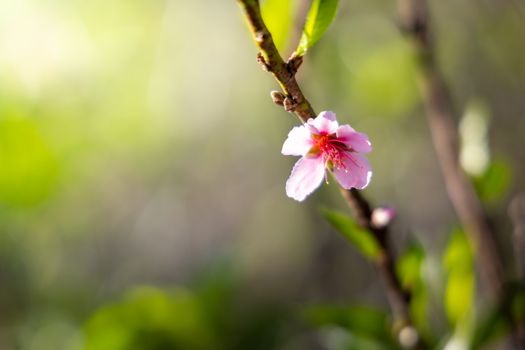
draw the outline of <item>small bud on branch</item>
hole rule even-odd
[[[286,96],[282,93],[278,91],[274,90],[270,92],[272,100],[275,104],[276,104],[280,106],[284,106],[284,101],[286,98]]]
[[[300,67],[303,61],[303,56],[298,56],[292,55],[287,62],[287,67],[289,71],[292,75],[295,75]]]
[[[294,112],[298,105],[297,101],[295,101],[293,97],[289,96],[291,97],[286,97],[283,102],[284,109],[288,112]]]
[[[259,52],[256,57],[257,62],[259,63],[262,69],[266,72],[271,72],[271,68],[266,61],[262,53],[260,52]]]

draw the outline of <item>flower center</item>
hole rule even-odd
[[[345,159],[349,157],[347,153],[351,151],[344,143],[337,139],[335,134],[323,134],[317,135],[313,134],[312,136],[315,141],[315,143],[310,152],[316,155],[320,153],[321,156],[325,162],[327,167],[330,169],[336,168],[346,170]]]

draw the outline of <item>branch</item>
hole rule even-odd
[[[274,43],[270,33],[265,24],[262,17],[258,0],[237,0],[243,9],[248,22],[253,38],[260,50],[258,60],[265,70],[271,72],[279,84],[286,96],[290,101],[290,106],[294,106],[288,111],[292,111],[302,122],[306,122],[310,118],[315,118],[316,115],[310,104],[304,96],[295,78],[295,73],[297,69],[295,61],[289,61],[289,63],[285,63],[279,53]]]
[[[476,258],[483,282],[490,288],[493,297],[500,305],[504,305],[507,294],[502,261],[497,251],[493,233],[480,201],[470,181],[461,168],[459,161],[459,144],[458,129],[454,118],[455,114],[452,101],[442,75],[437,66],[430,30],[427,4],[425,0],[398,0],[401,25],[402,30],[412,42],[417,59],[417,68],[420,87],[434,146],[443,175],[448,195],[457,214],[466,232],[477,251]],[[523,328],[512,321],[512,315],[506,314],[513,328],[519,327],[519,333],[523,337]],[[525,344],[524,338],[516,342]]]
[[[277,92],[272,92],[272,98],[276,104],[283,105],[287,111],[292,112],[303,122],[316,117],[314,110],[303,94],[295,78],[295,74],[302,61],[302,57],[292,57],[287,63],[282,59],[262,18],[258,0],[237,0],[246,16],[251,33],[260,51],[257,57],[264,70],[270,71],[282,89],[284,94]],[[342,196],[353,211],[360,226],[371,231],[379,242],[382,249],[380,256],[376,261],[376,265],[385,283],[387,290],[387,296],[394,315],[395,332],[403,346],[418,349],[427,349],[417,333],[410,337],[402,337],[403,331],[416,332],[411,321],[409,309],[410,295],[402,286],[395,270],[395,257],[388,240],[388,227],[374,227],[372,220],[372,207],[359,191],[354,189],[350,190],[341,189]]]
[[[496,250],[492,232],[480,202],[469,180],[461,168],[459,161],[459,144],[458,129],[455,122],[453,105],[447,88],[435,62],[434,51],[431,40],[429,28],[427,9],[425,0],[399,0],[402,29],[412,41],[417,58],[417,66],[420,89],[422,94],[434,146],[440,165],[449,197],[465,230],[478,250],[478,262],[482,277],[497,299],[503,294],[503,278],[501,261]]]
[[[387,296],[394,315],[397,330],[399,331],[406,326],[411,327],[411,320],[409,307],[410,303],[410,293],[403,288],[395,270],[395,255],[389,241],[389,231],[388,226],[380,227],[373,225],[372,220],[372,215],[373,211],[369,203],[358,190],[354,189],[349,191],[341,188],[341,193],[354,213],[357,221],[360,226],[367,229],[373,233],[381,247],[381,251],[376,262],[379,271],[387,288]]]

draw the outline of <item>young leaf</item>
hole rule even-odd
[[[300,41],[295,53],[296,56],[301,56],[321,38],[328,28],[335,16],[338,4],[338,0],[313,0],[307,16],[306,21]]]
[[[424,261],[425,255],[424,251],[421,245],[417,243],[411,243],[407,248],[403,254],[398,258],[397,267],[397,272],[400,277],[402,283],[404,287],[412,289],[416,285],[420,283],[421,279],[421,273],[422,265]]]
[[[433,337],[428,320],[428,292],[424,276],[425,252],[422,246],[417,242],[412,242],[407,248],[403,254],[398,259],[396,269],[398,275],[404,288],[410,291],[412,296],[410,307],[411,316],[416,327],[421,331],[423,336],[429,340]]]
[[[511,183],[512,173],[510,165],[503,160],[499,160],[497,159],[492,162],[485,171],[485,172],[480,175],[473,178],[475,188],[481,198],[485,202],[494,202],[502,198],[509,188]]]
[[[261,10],[263,18],[272,36],[274,42],[278,50],[282,50],[286,48],[286,45],[289,38],[289,34],[293,19],[292,6],[292,0],[266,0],[262,5]]]
[[[445,253],[443,262],[445,270],[447,271],[448,277],[445,293],[445,309],[450,322],[456,327],[461,323],[468,323],[473,307],[475,277],[473,269],[473,252],[470,244],[464,232],[460,230],[456,230],[452,234]]]
[[[376,258],[379,254],[381,249],[377,241],[371,232],[358,226],[352,218],[344,214],[324,209],[322,212],[326,220],[339,232],[348,240],[364,255],[369,258]]]

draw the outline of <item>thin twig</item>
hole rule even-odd
[[[284,62],[277,49],[274,43],[271,35],[262,18],[258,0],[238,0],[245,13],[253,38],[260,50],[259,60],[262,65],[271,72],[281,87],[287,98],[291,99],[295,105],[293,111],[300,120],[305,122],[310,118],[315,118],[315,113],[309,103],[304,96],[295,78],[295,72]]]
[[[316,117],[314,110],[303,94],[295,78],[295,74],[300,62],[292,61],[284,62],[276,47],[270,34],[262,18],[258,0],[237,0],[243,10],[255,42],[260,50],[258,58],[264,69],[272,73],[282,89],[285,96],[284,102],[277,93],[272,94],[275,101],[282,102],[286,110],[292,112],[303,122]],[[377,228],[372,225],[372,207],[359,191],[341,189],[342,195],[353,211],[360,226],[371,231],[379,242],[382,249],[380,256],[376,261],[376,265],[386,285],[388,299],[392,309],[394,317],[395,330],[397,337],[402,330],[407,329],[414,331],[410,316],[409,307],[410,299],[408,291],[404,290],[395,271],[395,257],[388,240],[388,227]],[[420,337],[416,335],[411,344],[401,344],[407,347],[418,349],[427,349]]]
[[[396,328],[402,328],[411,325],[411,320],[409,307],[410,301],[410,293],[403,288],[395,270],[395,255],[389,241],[389,233],[388,226],[378,227],[372,225],[372,209],[369,203],[358,190],[354,189],[349,191],[341,188],[341,193],[353,211],[359,225],[371,231],[377,239],[381,247],[381,252],[376,262],[379,270],[387,287],[387,296],[394,315],[396,324]]]

